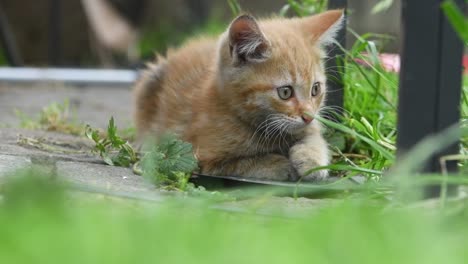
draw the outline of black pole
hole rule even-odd
[[[327,103],[330,106],[334,106],[338,114],[343,114],[344,91],[343,87],[343,75],[345,70],[342,63],[340,64],[338,60],[344,59],[344,51],[340,47],[334,44],[329,47],[328,52],[328,60],[326,64],[327,74],[327,88],[328,92]],[[328,5],[328,9],[347,9],[347,0],[329,0]],[[346,48],[346,22],[345,20],[343,27],[338,31],[337,36],[337,41],[341,47]]]
[[[402,65],[400,75],[398,118],[397,156],[400,157],[422,139],[428,135],[436,133],[459,121],[460,116],[459,111],[461,87],[463,44],[449,24],[440,7],[442,0],[402,0]],[[421,172],[440,172],[439,158],[444,155],[459,153],[458,144],[453,145],[432,156],[430,160],[423,168]],[[437,197],[440,193],[440,186],[430,186],[425,191],[425,197]],[[456,163],[448,163],[449,172],[456,172]],[[455,189],[452,185],[448,191],[454,193]],[[462,4],[464,0],[457,0],[456,3]]]
[[[49,45],[48,49],[49,64],[55,66],[59,66],[62,62],[62,43],[61,39],[62,35],[62,23],[63,23],[61,15],[61,0],[49,0]]]
[[[12,66],[17,67],[23,64],[21,57],[16,47],[16,44],[14,36],[7,19],[6,15],[3,11],[1,4],[0,7],[0,38],[1,44],[5,52],[5,56],[8,62]]]

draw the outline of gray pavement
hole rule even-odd
[[[0,177],[33,164],[43,166],[55,171],[57,175],[66,181],[81,186],[86,186],[97,189],[109,191],[114,191],[130,193],[146,193],[156,191],[154,185],[144,180],[141,176],[135,175],[131,169],[119,167],[110,166],[102,162],[100,158],[95,156],[91,151],[92,143],[86,138],[72,136],[58,133],[39,131],[34,131],[6,128],[0,129]],[[41,144],[29,144],[21,143],[22,139],[38,140]]]
[[[155,192],[154,186],[133,173],[131,169],[109,166],[103,163],[100,158],[90,153],[93,143],[86,138],[51,132],[19,129],[20,120],[15,113],[16,109],[31,117],[37,117],[42,108],[55,102],[60,103],[69,100],[71,109],[75,111],[79,123],[88,124],[96,128],[106,128],[109,118],[113,115],[119,128],[132,127],[132,100],[130,87],[89,87],[67,86],[55,83],[40,83],[36,85],[26,84],[0,84],[0,176],[29,165],[36,164],[52,167],[63,179],[73,183],[103,190],[139,193]]]
[[[26,84],[16,85],[0,83],[0,127],[10,126],[11,127],[18,127],[20,120],[15,113],[16,109],[32,117],[37,116],[42,108],[54,102],[61,103],[68,99],[72,110],[76,110],[76,114],[77,120],[95,127],[105,128],[110,117],[114,115],[116,123],[119,128],[126,128],[132,126],[132,102],[131,88],[119,86],[113,87],[87,87],[67,86],[55,83],[40,83],[36,85]]]

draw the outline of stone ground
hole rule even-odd
[[[118,127],[125,128],[132,126],[132,101],[130,87],[77,87],[42,83],[35,85],[12,85],[0,84],[0,180],[11,172],[24,167],[36,164],[44,166],[75,186],[93,192],[118,194],[130,197],[141,197],[147,199],[159,201],[166,193],[162,192],[141,177],[134,174],[131,169],[111,166],[106,165],[97,157],[90,153],[92,143],[86,138],[45,131],[32,131],[19,128],[19,120],[14,111],[18,110],[30,116],[35,118],[43,107],[55,102],[61,103],[68,99],[72,107],[76,112],[76,117],[79,121],[97,128],[105,128],[110,117],[114,116]],[[266,213],[271,210],[282,208],[288,212],[299,212],[307,208],[320,208],[330,200],[295,199],[286,197],[266,199],[262,203],[245,201],[237,203],[229,203],[222,206],[226,209],[236,211],[244,209],[251,204],[262,207],[260,211]]]
[[[76,111],[76,116],[78,120],[95,127],[105,128],[110,117],[114,116],[117,125],[121,128],[125,128],[132,125],[132,99],[130,87],[85,87],[69,86],[53,83],[43,83],[32,85],[9,85],[0,83],[0,125],[5,126],[18,127],[20,119],[15,115],[15,110],[19,110],[29,116],[37,116],[38,112],[44,107],[54,102],[62,103],[68,99],[70,103],[71,108]]]
[[[105,128],[110,117],[114,116],[118,127],[125,128],[131,126],[131,107],[132,103],[130,87],[77,87],[54,84],[22,85],[12,85],[0,84],[0,176],[5,175],[19,168],[34,164],[46,165],[66,180],[78,185],[100,190],[115,191],[122,193],[142,193],[155,195],[157,192],[153,185],[143,180],[143,178],[134,174],[131,169],[109,166],[105,165],[100,159],[90,153],[92,142],[85,138],[45,131],[32,131],[18,128],[20,119],[15,115],[15,109],[35,118],[43,107],[55,102],[61,103],[68,99],[72,108],[76,111],[76,118],[81,122],[97,128]]]

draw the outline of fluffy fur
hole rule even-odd
[[[304,115],[305,111],[317,115],[325,102],[326,84],[323,61],[324,57],[323,46],[331,42],[343,19],[342,10],[333,10],[312,17],[288,19],[280,18],[257,21],[250,15],[241,15],[233,21],[226,32],[217,39],[204,38],[191,41],[176,51],[169,51],[166,58],[160,58],[143,73],[135,88],[135,120],[140,137],[157,137],[168,132],[176,133],[181,138],[192,143],[203,174],[229,175],[272,180],[296,180],[301,176],[306,180],[320,180],[327,177],[327,171],[323,170],[306,175],[308,169],[329,164],[328,146],[322,137],[319,123]],[[290,98],[281,99],[277,90],[281,87],[294,90]],[[313,92],[313,87],[318,83],[320,87]]]

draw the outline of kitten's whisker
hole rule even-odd
[[[282,148],[283,146],[283,144],[286,145],[288,145],[288,149],[289,149],[289,145],[288,141],[285,137],[284,134],[288,132],[287,131],[286,129],[288,128],[288,122],[285,122],[281,124],[281,128],[280,135],[283,143],[281,145],[280,143],[280,149],[281,153],[284,153]]]
[[[267,143],[271,133],[271,126],[278,122],[280,122],[279,118],[277,114],[273,114],[268,116],[266,120],[261,123],[266,123],[259,129],[263,130],[259,137],[258,138],[255,150],[256,153],[263,152],[265,148],[265,144]]]
[[[256,133],[261,129],[268,120],[268,116],[266,120],[265,120],[257,126],[257,127],[249,141],[251,142],[255,137]]]
[[[280,139],[279,137],[280,133],[281,132],[280,127],[283,123],[284,122],[280,122],[276,123],[274,128],[274,132],[273,137],[274,135],[273,141],[271,142],[273,147],[276,146],[276,141]],[[278,146],[280,147],[280,142],[278,142]]]
[[[284,133],[287,134],[291,126],[291,124],[289,123],[285,123]],[[284,141],[286,146],[287,146],[287,147],[288,152],[291,147],[289,143],[291,142],[287,139],[289,138],[284,137]]]
[[[255,154],[260,151],[258,149],[260,144],[263,139],[263,135],[268,129],[270,118],[267,118],[266,120],[262,122],[262,125],[258,127],[256,131],[258,130],[262,130],[260,135],[257,140],[255,148],[255,152],[257,152],[253,154]]]
[[[259,131],[265,126],[268,124],[268,117],[267,119],[263,121],[263,122],[259,124],[251,137],[249,141],[249,144],[257,146],[259,142],[258,142],[261,137],[261,135],[257,138],[256,136]],[[255,146],[255,148],[251,148],[249,149],[254,151],[253,155],[254,153],[255,155],[256,148]],[[256,140],[257,142],[254,141]]]
[[[270,147],[275,145],[277,128],[280,123],[284,121],[280,119],[277,119],[271,123],[271,129],[268,134],[265,138],[265,142],[264,142],[267,147],[270,146]]]

